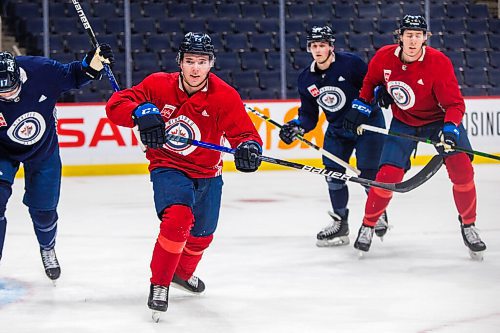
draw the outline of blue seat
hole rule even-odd
[[[490,30],[489,29],[487,22],[488,21],[483,18],[467,18],[466,21],[467,31],[471,33],[486,33]]]
[[[204,18],[184,18],[182,21],[183,32],[186,33],[195,31],[196,32],[205,32],[206,30],[206,19]]]
[[[132,71],[132,84],[135,85],[136,85],[142,81],[149,75],[153,72],[148,70],[144,70],[142,71]]]
[[[461,91],[463,96],[486,96],[488,91],[486,88],[480,87],[469,87],[463,86],[465,87],[461,87]]]
[[[489,69],[488,72],[489,81],[490,85],[494,86],[495,87],[499,87],[500,89],[500,70],[496,69]]]
[[[420,3],[404,2],[402,4],[402,11],[403,15],[408,15],[406,14],[413,15],[421,15],[424,13],[423,8],[423,7]]]
[[[360,2],[359,4],[358,2],[358,17],[361,18],[368,18],[372,19],[379,16],[379,10],[377,4],[373,3],[367,3],[365,4]]]
[[[368,33],[373,32],[374,28],[374,23],[373,19],[369,18],[364,18],[362,19],[356,19],[352,21],[352,25],[353,25],[352,31],[356,33]]]
[[[485,71],[483,70],[469,69],[465,68],[463,73],[464,75],[464,82],[466,85],[471,87],[484,86],[488,85],[489,80]]]
[[[239,70],[241,67],[240,60],[238,56],[238,53],[234,52],[227,52],[225,53],[221,53],[216,56],[215,67],[218,70],[230,69],[233,70]]]
[[[264,4],[265,14],[266,18],[270,18],[277,19],[279,18],[279,5],[277,4],[270,3],[266,3]]]
[[[399,23],[393,18],[381,18],[383,19],[378,19],[375,24],[375,28],[378,32],[383,34],[388,33],[392,33],[398,29],[399,27]]]
[[[50,17],[55,18],[55,17],[60,18],[67,16],[71,16],[67,13],[66,3],[54,3],[50,2],[49,5],[49,13]],[[76,13],[73,8],[73,11],[70,13],[72,14]]]
[[[339,33],[334,37],[336,38],[335,43],[335,49],[338,51],[349,51],[347,46],[346,35],[345,33]]]
[[[50,29],[50,31],[54,34],[59,34],[64,35],[69,34],[73,34],[77,33],[78,29],[77,28],[77,21],[73,18],[60,17],[56,17],[51,20]],[[78,20],[79,25],[83,25],[79,22]]]
[[[191,17],[192,10],[190,4],[182,3],[171,2],[167,3],[167,11],[168,17],[173,18],[178,18]]]
[[[35,3],[15,3],[14,1],[12,8],[12,12],[8,13],[9,18],[10,17],[16,17],[20,19],[30,19],[38,17],[42,17],[42,13],[39,4]]]
[[[259,19],[265,17],[265,13],[263,5],[259,3],[258,4],[244,3],[245,2],[241,3],[241,12],[242,18],[246,18]]]
[[[115,35],[109,34],[111,35],[100,35],[98,38],[99,43],[104,43],[109,44],[115,53],[119,51],[121,47],[121,44],[118,39]]]
[[[374,48],[373,47],[372,40],[370,35],[368,34],[350,34],[349,37],[349,45],[351,50],[354,51],[367,51]]]
[[[500,50],[500,34],[490,33],[488,37],[489,37],[489,44],[491,48],[492,49],[496,51]]]
[[[446,9],[447,16],[450,18],[460,18],[467,17],[467,12],[466,8],[464,4],[447,4]]]
[[[75,34],[77,35],[69,35],[65,36],[65,38],[66,52],[85,53],[90,49],[90,44],[89,37],[86,35]]]
[[[171,35],[171,47],[172,51],[177,52],[179,47],[182,42],[184,38],[184,34],[182,33],[176,33]]]
[[[486,50],[490,49],[489,41],[488,36],[487,34],[466,34],[464,35],[465,39],[465,44],[467,48],[474,50]]]
[[[391,34],[373,34],[372,37],[373,47],[377,50],[382,47],[386,45],[393,44],[395,43],[394,36]]]
[[[300,70],[307,68],[311,65],[312,61],[313,61],[311,56],[309,53],[305,53],[301,52],[302,53],[296,53],[294,56],[294,60],[293,64],[295,69]]]
[[[279,89],[281,85],[281,82],[280,75],[274,72],[270,72],[262,71],[259,74],[259,84],[261,88],[266,90],[271,89]]]
[[[105,20],[106,24],[106,34],[116,34],[114,35],[120,34],[124,34],[124,23],[123,18],[109,18]]]
[[[272,89],[262,90],[258,88],[249,88],[249,98],[252,100],[272,100],[277,99],[279,98],[278,91],[277,89]]]
[[[147,37],[146,41],[145,39],[146,44],[146,48],[151,52],[153,52],[162,53],[171,51],[171,44],[170,37],[166,34],[154,34],[152,35]]]
[[[286,50],[300,51],[301,47],[297,34],[293,33],[287,33],[285,36],[285,46]],[[280,48],[280,41],[279,36],[278,34],[275,38],[276,48],[278,51]]]
[[[274,51],[275,49],[274,38],[272,34],[273,33],[263,33],[261,34],[253,34],[249,35],[250,44],[253,51],[264,52]]]
[[[492,50],[488,52],[489,56],[489,65],[495,68],[500,68],[500,52]],[[491,70],[491,67],[490,68]]]
[[[151,72],[158,71],[159,67],[159,61],[158,56],[154,53],[149,52],[145,52],[143,53],[135,54],[134,57],[133,62],[134,70],[137,71],[146,70]]]
[[[214,74],[227,83],[232,86],[232,84],[233,86],[231,74],[232,76],[232,71],[228,69],[223,69],[219,70],[215,70],[214,73]]]
[[[496,18],[492,18],[488,19],[488,24],[490,33],[499,34],[500,34],[500,19]]]
[[[342,33],[349,32],[352,30],[351,25],[351,20],[347,18],[341,18],[337,19],[334,19],[332,22],[332,28],[336,34],[338,33]]]
[[[262,19],[258,21],[257,30],[261,33],[277,31],[279,31],[279,24],[277,19],[273,18],[265,18],[267,19]]]
[[[310,12],[309,5],[307,4],[300,4],[295,3],[287,5],[286,6],[285,13],[288,13],[288,17],[290,18],[294,18],[307,19],[311,18],[311,14]]]
[[[146,51],[146,47],[144,38],[142,35],[136,34],[132,34],[131,37],[130,41],[131,47],[131,51],[134,53],[141,53]],[[125,44],[123,39],[121,39],[121,43],[124,49],[125,45]]]
[[[351,4],[343,4],[339,3],[334,5],[334,16],[337,18],[352,18],[357,16],[355,9],[355,6]]]
[[[119,16],[116,8],[114,4],[113,3],[95,2],[94,2],[92,6],[93,8],[92,12],[94,17],[108,18],[112,17],[111,18]]]
[[[446,35],[446,34],[442,36],[444,45],[447,50],[462,50],[465,48],[465,44],[463,35],[459,34],[451,35],[453,34]]]
[[[132,25],[132,33],[136,33],[146,35],[148,36],[157,33],[156,25],[156,21],[154,18],[148,17],[142,17],[144,18],[140,18],[133,20]]]
[[[248,50],[250,48],[249,47],[246,34],[232,34],[225,36],[225,49],[230,52],[232,51],[236,52],[241,50],[242,51]]]
[[[491,88],[487,88],[488,94],[488,95],[493,96],[500,97],[500,87],[489,87]]]
[[[380,17],[384,19],[390,19],[394,20],[401,17],[401,6],[398,1],[398,3],[387,4],[383,4],[383,2],[380,6]]]
[[[302,71],[302,69],[298,70],[287,70],[286,74],[287,88],[290,90],[294,90],[294,92],[297,88],[297,83],[298,77]]]
[[[253,18],[242,18],[244,19],[234,20],[233,23],[233,28],[235,33],[239,33],[256,32],[258,31],[257,26],[257,19]]]
[[[488,55],[486,51],[466,51],[465,54],[466,64],[468,68],[483,69],[489,67],[488,60]]]
[[[218,17],[227,18],[231,18],[233,19],[242,17],[241,16],[241,14],[239,5],[235,3],[226,3],[217,7],[217,15]]]
[[[430,7],[430,13],[431,19],[434,18],[439,18],[441,19],[446,17],[446,13],[445,6],[442,4],[431,4]]]
[[[305,31],[304,22],[305,21],[301,18],[290,18],[285,20],[285,33],[294,33],[301,32]]]
[[[328,3],[315,3],[310,7],[311,9],[312,18],[320,20],[329,20],[331,19],[333,15],[331,2],[326,2]]]
[[[458,34],[456,33],[461,34],[465,32],[466,30],[465,22],[463,18],[456,18],[450,19],[452,18],[444,20],[443,21],[443,29],[445,33]]]
[[[232,76],[233,80],[233,84],[236,89],[249,88],[259,87],[258,79],[255,71],[251,70],[249,71],[233,71]]]
[[[261,52],[244,52],[240,53],[241,64],[241,68],[244,70],[256,70],[263,71],[267,70],[266,66],[266,62],[265,53]]]
[[[455,51],[449,50],[451,51],[446,51],[444,52],[446,56],[448,56],[452,62],[455,68],[460,68],[465,66],[465,64],[464,53],[461,51]]]
[[[223,34],[233,33],[233,28],[232,21],[228,19],[220,19],[216,20],[207,20],[207,29],[210,34],[214,33]]]
[[[212,17],[216,16],[216,9],[213,3],[199,3],[193,6],[193,16],[196,17],[203,18]]]
[[[225,34],[223,33],[211,33],[210,36],[212,40],[212,43],[214,47],[215,53],[223,52],[224,50],[224,45],[223,36],[225,36]]]
[[[469,17],[474,18],[481,18],[485,19],[489,17],[489,13],[488,11],[487,4],[481,3],[483,4],[478,4],[470,3],[468,6]]]
[[[164,19],[167,15],[165,3],[161,2],[145,2],[143,5],[143,14],[145,17],[149,17],[154,18],[160,20],[160,19]]]
[[[162,19],[157,22],[158,33],[175,33],[184,35],[182,32],[181,25],[181,21],[175,18],[174,19],[170,18],[166,18]]]
[[[179,70],[179,66],[176,61],[177,53],[169,50],[169,51],[162,53],[160,53],[160,67],[162,71],[169,72],[174,72]]]

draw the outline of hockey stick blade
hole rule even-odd
[[[440,155],[435,155],[431,160],[419,173],[406,181],[399,183],[384,183],[358,177],[350,176],[346,174],[339,172],[324,169],[284,160],[265,156],[260,156],[261,161],[301,170],[320,175],[325,177],[329,177],[345,181],[351,181],[363,185],[376,187],[396,192],[404,193],[412,190],[426,182],[429,179],[438,171],[444,161]],[[234,154],[237,150],[227,147],[213,144],[174,135],[170,134],[166,134],[166,138],[173,141],[192,145],[225,153]]]
[[[356,168],[352,166],[347,162],[334,155],[325,149],[320,147],[306,139],[301,135],[297,135],[297,138],[312,148],[320,152],[324,156],[341,166],[354,173],[358,176],[361,174],[361,171]],[[245,105],[248,110],[262,119],[279,128],[282,128],[283,125],[280,124],[269,117],[252,108]]]

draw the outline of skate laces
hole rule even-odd
[[[384,229],[388,228],[388,223],[386,219],[385,213],[383,213],[379,218],[375,226],[376,229]]]
[[[58,268],[59,264],[54,249],[50,249],[52,250],[42,250],[41,252],[42,260],[43,264],[46,269],[53,268]]]
[[[373,234],[373,229],[365,226],[362,226],[360,230],[360,233],[358,237],[358,242],[361,243],[367,244],[371,244],[371,242]]]
[[[198,277],[197,277],[193,275],[193,276],[190,277],[186,282],[190,285],[195,288],[199,288],[198,287],[199,280]]]
[[[337,233],[340,229],[342,221],[336,214],[329,212],[330,216],[332,217],[333,221],[321,231],[321,233],[327,236]]]
[[[468,242],[472,244],[475,244],[481,242],[481,240],[478,233],[478,229],[474,226],[468,226],[470,227],[465,227],[463,228],[465,236],[466,237]]]
[[[164,286],[154,285],[153,288],[153,300],[165,301],[167,298],[168,292],[168,288]]]

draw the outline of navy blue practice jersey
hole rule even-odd
[[[301,105],[299,109],[299,116],[300,126],[308,132],[316,126],[318,119],[320,109],[324,111],[328,122],[335,128],[342,128],[345,112],[351,108],[352,100],[358,98],[364,77],[367,71],[367,64],[359,57],[351,53],[343,52],[335,52],[335,60],[326,71],[319,71],[315,68],[314,63],[300,74],[298,80],[298,90],[301,101]]]
[[[15,58],[21,72],[22,86],[18,101],[0,101],[0,154],[17,161],[24,162],[29,160],[40,159],[50,155],[54,150],[58,142],[56,131],[56,125],[55,104],[62,93],[71,89],[76,89],[89,82],[89,79],[82,70],[81,62],[76,61],[68,64],[63,64],[47,58],[31,56],[20,56]]]

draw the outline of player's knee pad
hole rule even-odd
[[[458,186],[471,184],[473,182],[474,172],[473,167],[469,158],[466,153],[458,153],[445,158],[445,165],[450,179],[453,184]]]
[[[11,184],[4,181],[0,181],[0,217],[4,217],[6,209],[7,203],[12,193],[12,186]]]
[[[55,223],[58,219],[58,215],[56,210],[52,210],[44,211],[36,209],[29,208],[29,212],[35,227],[43,231],[49,231],[55,227]]]
[[[338,191],[342,189],[347,186],[344,180],[340,180],[332,177],[327,177],[325,178],[328,185],[329,190],[332,191]],[[339,169],[336,169],[328,168],[329,171],[344,173],[343,170]]]
[[[386,164],[381,167],[376,175],[375,180],[379,182],[390,183],[398,183],[403,179],[404,175],[404,169],[391,165]],[[392,191],[387,190],[375,187],[372,187],[371,190],[375,192],[379,197],[387,198],[391,198],[393,194]]]
[[[174,241],[185,241],[189,237],[190,233],[194,220],[194,216],[192,211],[190,207],[183,205],[176,204],[166,208],[163,213],[162,217],[162,221],[160,225],[160,235],[165,237]]]
[[[184,249],[185,252],[191,255],[202,255],[203,251],[209,246],[213,239],[213,234],[203,237],[189,236],[186,245]]]

